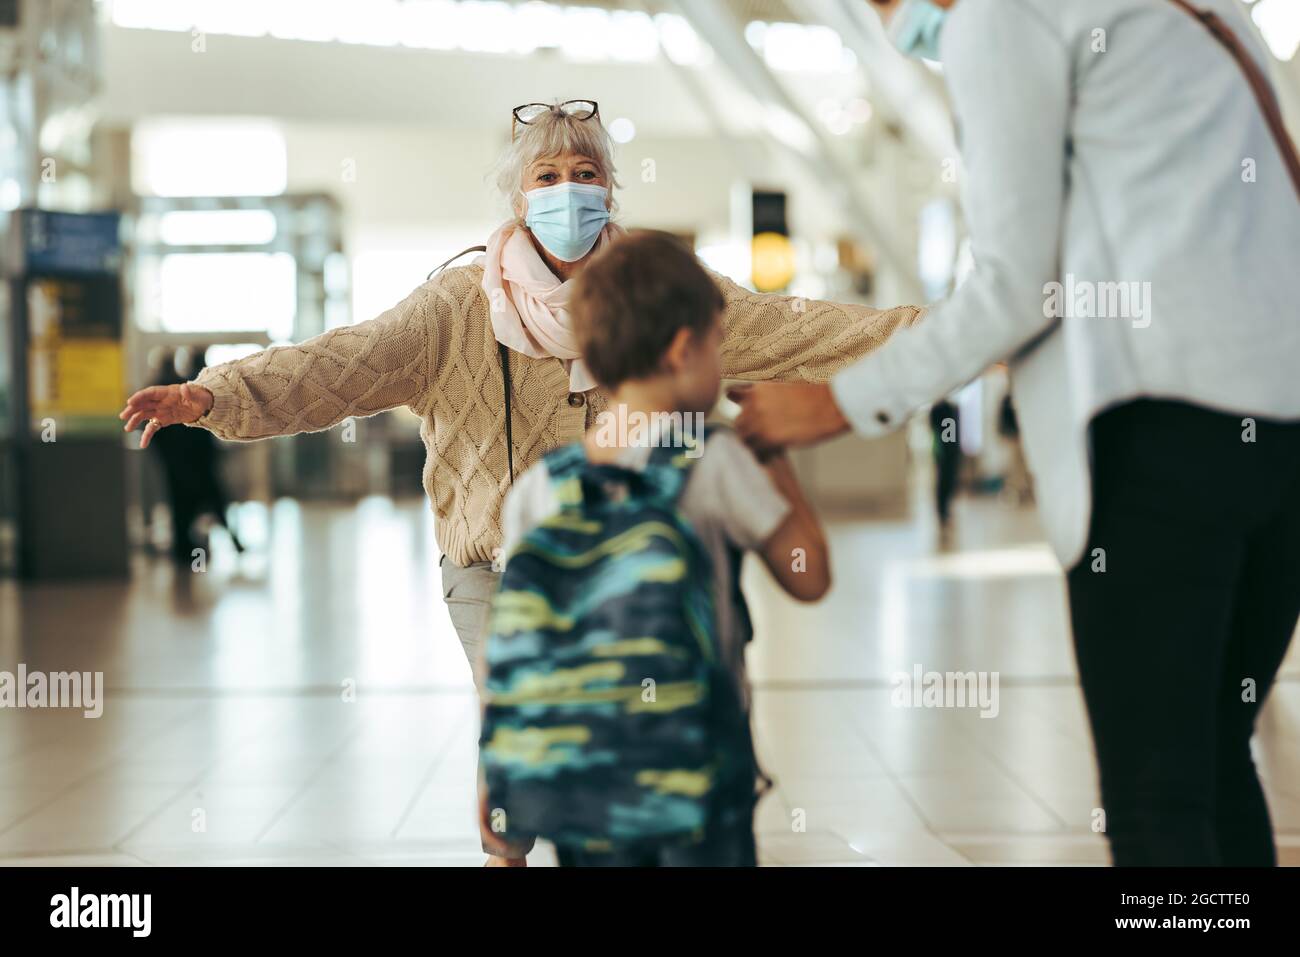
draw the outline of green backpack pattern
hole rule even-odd
[[[732,675],[720,664],[712,592],[712,560],[677,507],[695,459],[681,449],[655,448],[643,471],[590,463],[581,444],[552,451],[545,460],[560,511],[530,531],[510,556],[491,614],[481,752],[494,828],[511,840],[539,836],[564,844],[594,849],[615,844],[699,840],[707,827],[753,812],[756,771],[748,723]]]

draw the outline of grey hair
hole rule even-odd
[[[523,177],[526,169],[534,162],[568,153],[575,153],[589,159],[595,164],[610,187],[612,215],[618,211],[617,201],[613,198],[615,189],[620,188],[614,158],[614,141],[598,117],[582,120],[567,115],[558,110],[550,110],[531,124],[518,124],[516,138],[502,154],[495,168],[497,186],[511,213],[521,222],[517,212],[524,204]]]

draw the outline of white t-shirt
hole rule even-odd
[[[748,637],[732,598],[734,587],[730,550],[753,551],[767,542],[785,520],[792,508],[752,453],[734,433],[720,429],[709,436],[699,460],[695,462],[679,502],[681,514],[693,527],[713,562],[715,608],[721,652],[748,704],[748,691],[744,673],[744,645]],[[531,529],[559,511],[545,462],[538,463],[518,479],[503,503],[503,554],[509,556]],[[623,448],[614,464],[639,471],[648,464],[651,447]]]

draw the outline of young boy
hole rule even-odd
[[[643,232],[626,237],[590,264],[577,281],[570,308],[586,364],[610,397],[609,409],[584,440],[588,462],[644,470],[655,445],[680,441],[682,430],[655,428],[666,422],[683,424],[688,432],[711,411],[719,399],[722,298],[716,285],[689,249],[667,234]],[[786,458],[775,458],[763,466],[732,432],[714,430],[702,447],[687,451],[698,456],[677,504],[711,557],[719,657],[735,680],[738,701],[748,708],[748,692],[743,663],[748,624],[735,579],[737,552],[757,551],[780,586],[797,600],[820,600],[830,585],[825,538]],[[750,806],[741,826],[709,828],[703,842],[685,846],[619,847],[598,851],[559,846],[561,866],[752,866],[756,863]],[[504,553],[508,557],[530,529],[560,510],[544,461],[521,476],[503,505]]]

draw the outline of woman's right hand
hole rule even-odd
[[[189,383],[173,385],[148,387],[135,393],[129,399],[118,419],[127,420],[123,431],[132,432],[143,420],[147,423],[141,438],[140,448],[147,448],[156,432],[168,426],[195,422],[212,409],[214,397],[207,388]]]

